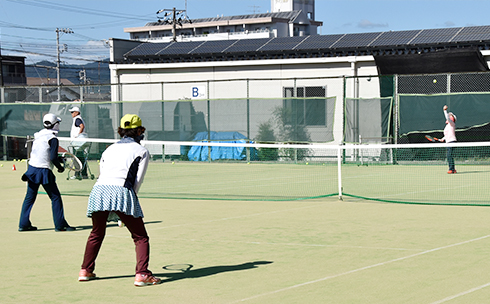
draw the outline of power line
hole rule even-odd
[[[17,50],[15,49],[1,48],[2,51],[7,51],[25,54],[29,54],[41,56],[57,58],[57,55],[55,54],[37,53],[39,52],[25,51]],[[79,61],[85,61],[90,62],[99,61],[106,62],[106,60],[88,59],[79,57],[65,56],[63,57],[66,59],[76,60]]]
[[[33,37],[21,36],[5,34],[1,34],[2,38],[4,36],[9,37],[25,39],[40,40],[51,41],[55,41],[55,39],[43,38],[37,37]],[[5,42],[5,40],[2,40],[2,42]]]
[[[16,28],[21,29],[33,30],[40,31],[46,31],[46,32],[54,30],[51,28],[43,28],[29,27],[16,24],[3,21],[0,21],[0,25],[2,25],[2,27]]]
[[[68,60],[73,60],[94,61],[94,57],[109,57],[108,51],[109,49],[108,40],[104,39],[96,39],[79,33],[78,29],[91,29],[95,30],[99,27],[106,28],[110,26],[117,26],[118,23],[122,24],[132,20],[140,21],[143,20],[147,22],[155,17],[149,14],[141,16],[124,13],[120,13],[113,11],[109,11],[99,10],[72,5],[54,3],[50,1],[40,0],[5,0],[19,5],[28,6],[39,11],[40,8],[50,10],[62,11],[79,14],[93,15],[105,17],[106,21],[102,22],[75,26],[71,26],[76,32],[73,36],[84,40],[65,39],[65,43],[69,43],[69,49],[80,56],[62,56]],[[55,42],[50,39],[29,37],[25,37],[3,34],[4,37],[19,38],[18,41],[7,40],[3,40],[3,51],[40,56],[45,56],[52,59],[55,55],[50,53],[56,51]],[[24,30],[29,30],[47,32],[53,32],[55,28],[28,26],[4,21],[0,21],[0,27]],[[53,41],[53,44],[45,43],[33,43],[25,40],[35,40]],[[77,42],[90,41],[99,42],[100,44],[83,45],[83,43],[75,43]],[[112,18],[116,21],[107,21],[108,18]],[[71,20],[80,20],[80,18],[74,18]],[[85,56],[88,52],[90,57]],[[18,49],[20,44],[22,49]]]
[[[54,69],[57,67],[53,66],[49,66],[36,64],[33,64],[29,65],[25,65],[25,67],[40,68],[45,68]],[[65,70],[80,70],[80,65],[64,65],[63,68]],[[95,71],[101,69],[97,67],[88,67],[84,66],[82,67],[86,70],[91,70]],[[108,61],[99,61],[102,63],[108,63]]]
[[[55,43],[51,44],[33,43],[13,41],[9,41],[3,40],[2,45],[9,47],[15,47],[21,45],[25,47],[41,49],[50,49],[55,50]],[[100,44],[89,44],[91,45],[83,44],[69,44],[70,49],[83,50],[98,50],[105,51],[109,49],[109,47],[105,41],[92,41]]]
[[[52,31],[56,29],[52,28],[54,29],[46,28],[42,28],[28,27],[11,23],[0,21],[0,25],[5,24],[1,27],[13,28],[30,30],[43,31],[51,32]],[[76,34],[74,35],[91,41],[100,41],[100,39],[97,39],[80,34]],[[12,36],[14,35],[3,34],[1,35],[8,36]],[[40,39],[38,38],[31,38],[34,39]],[[22,38],[24,37],[18,36],[16,36]],[[51,40],[49,39],[44,39],[47,40]]]
[[[148,21],[148,17],[143,19],[144,16],[135,16],[128,14],[111,12],[99,10],[89,9],[77,6],[67,5],[65,1],[63,4],[58,4],[46,1],[38,0],[34,1],[22,0],[6,0],[10,2],[23,4],[31,6],[35,6],[45,8],[56,10],[67,11],[72,13],[76,13],[93,15],[97,15],[107,17],[120,18],[138,20],[143,20]]]

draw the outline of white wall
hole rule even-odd
[[[315,0],[271,0],[271,11],[274,12],[284,12],[296,10],[303,10],[305,14],[310,13],[313,15],[312,18],[314,21],[315,5]]]
[[[120,65],[114,64],[110,66],[115,80],[123,84],[121,100],[127,101],[148,100],[175,100],[192,99],[192,87],[205,87],[205,98],[216,99],[251,98],[283,98],[283,87],[326,86],[327,97],[336,96],[334,133],[335,143],[340,143],[343,135],[343,114],[344,80],[341,76],[358,76],[377,75],[377,70],[372,55],[362,57],[348,57],[301,59],[290,59],[189,63],[163,64],[142,64]],[[358,88],[353,80],[346,81],[346,97],[379,97],[379,85],[374,77],[370,83],[367,79],[361,79],[362,84]],[[309,130],[313,137],[316,132],[322,132],[317,128],[313,127]]]

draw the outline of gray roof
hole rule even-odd
[[[265,18],[269,18],[288,19],[291,21],[295,20],[302,11],[290,11],[286,12],[282,12],[266,13],[255,14],[243,15],[215,17],[207,18],[191,19],[193,24],[199,23],[216,22],[222,21],[241,20],[250,19]],[[161,22],[149,22],[144,26],[154,26],[161,25]]]
[[[138,45],[124,54],[124,60],[119,63],[158,62],[218,61],[229,60],[326,57],[374,55],[430,52],[450,48],[467,48],[490,49],[490,26],[473,26],[471,27],[461,27],[417,30],[377,32],[350,34],[319,35],[273,38],[214,41],[154,43],[142,42]]]

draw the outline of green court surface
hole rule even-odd
[[[17,162],[17,171],[11,171],[13,162],[0,162],[0,178],[3,188],[0,210],[2,239],[0,268],[4,276],[0,285],[0,303],[304,303],[487,303],[490,296],[490,207],[472,206],[397,204],[346,197],[341,201],[336,196],[288,201],[266,200],[246,200],[245,191],[240,192],[244,199],[184,199],[140,198],[151,245],[150,269],[164,281],[160,286],[133,287],[135,261],[134,246],[127,229],[110,224],[97,263],[98,280],[83,283],[76,281],[91,223],[85,215],[87,196],[64,195],[65,215],[69,223],[79,229],[74,232],[54,232],[49,199],[45,194],[40,194],[31,214],[31,222],[40,229],[34,232],[17,232],[18,220],[26,186],[19,180],[26,166]],[[365,193],[376,185],[376,175],[387,175],[387,171],[376,172],[379,168],[353,166],[343,173],[349,178],[344,187]],[[439,174],[438,183],[461,185],[462,179],[469,178],[488,180],[485,167],[460,169],[461,175],[448,176],[442,167],[422,173],[427,175],[426,184]],[[65,174],[57,174],[61,191],[69,191],[68,187],[81,187],[94,181],[68,181]],[[151,190],[154,177],[149,173],[146,186]],[[162,164],[169,172],[180,164]],[[406,174],[417,174],[414,165]],[[372,179],[359,178],[362,174],[370,175]]]
[[[172,198],[181,199],[285,201],[337,196],[339,191],[338,178],[338,169],[336,163],[309,162],[311,163],[267,163],[253,162],[249,164],[245,162],[164,162],[152,161],[149,165],[145,180],[139,194],[142,198]],[[490,178],[490,164],[457,164],[458,174],[447,174],[447,165],[441,164],[427,164],[369,165],[343,164],[341,171],[343,195],[389,202],[424,204],[478,205],[490,205],[490,193],[487,189],[487,182]],[[62,195],[88,195],[96,180],[67,180],[67,172],[57,177]],[[98,176],[98,163],[92,160],[89,164],[94,176]]]

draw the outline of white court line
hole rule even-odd
[[[363,267],[334,275],[303,283],[291,286],[277,290],[264,293],[232,302],[233,303],[242,302],[254,299],[261,297],[278,293],[294,289],[300,287],[324,281],[335,278],[373,268],[404,260],[415,257],[445,249],[451,248],[457,246],[466,244],[472,242],[481,240],[490,237],[490,235],[486,235],[481,237],[453,244],[432,249],[428,250],[418,253],[406,256],[375,264]]]
[[[231,217],[221,218],[210,220],[198,222],[193,222],[184,224],[172,225],[170,226],[158,227],[150,230],[155,230],[172,228],[179,227],[189,226],[207,223],[217,222],[221,221],[225,221],[235,219],[245,218],[264,215],[285,212],[293,211],[298,210],[310,208],[317,207],[325,204],[325,202],[319,202],[313,205],[295,208],[280,210],[271,211],[269,212],[257,213],[245,215]]]
[[[220,240],[216,240],[216,242],[225,243],[231,243],[260,245],[281,246],[309,247],[337,248],[362,249],[384,250],[405,251],[419,251],[423,249],[419,249],[413,248],[414,249],[404,248],[379,247],[359,246],[332,245],[324,244],[312,244],[290,243],[263,242],[255,241],[238,241]],[[183,239],[179,238],[174,240],[189,242],[202,242],[209,243],[208,240],[187,239]]]
[[[441,300],[431,303],[432,304],[438,304],[443,303],[467,294],[480,290],[489,286],[490,286],[490,283],[488,283],[471,289],[460,293],[452,296],[447,297]]]

